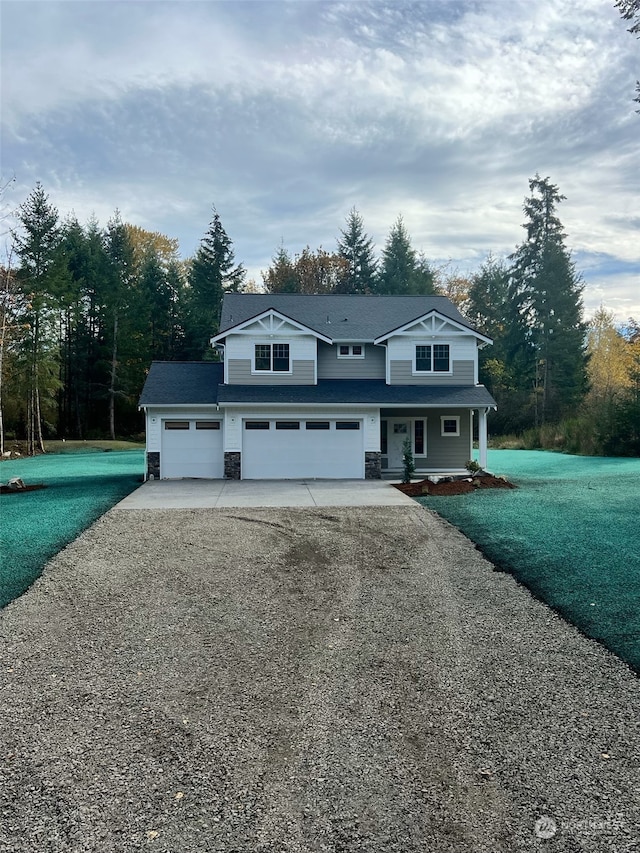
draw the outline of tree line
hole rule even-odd
[[[234,248],[216,209],[195,255],[182,261],[177,240],[124,222],[117,210],[104,228],[94,219],[82,226],[73,215],[63,219],[39,183],[18,210],[7,261],[0,271],[0,443],[4,452],[4,437],[25,439],[28,453],[43,450],[45,437],[91,438],[139,435],[143,426],[136,403],[151,361],[216,359],[208,341],[217,330],[224,292],[261,291],[276,293],[439,294],[450,296],[473,325],[495,341],[480,352],[480,376],[500,405],[490,427],[494,434],[528,433],[530,444],[561,446],[580,452],[640,454],[640,333],[634,320],[619,329],[604,308],[588,326],[582,319],[582,281],[574,266],[557,210],[564,198],[550,179],[534,176],[524,205],[526,237],[509,258],[497,261],[490,255],[476,272],[466,277],[431,265],[423,253],[416,251],[401,215],[394,223],[379,254],[358,210],[352,208],[332,250],[306,248],[294,256],[281,244],[258,286],[235,259]]]

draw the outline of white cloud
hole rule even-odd
[[[94,210],[103,221],[117,208],[141,226],[179,236],[184,253],[192,252],[206,227],[215,200],[240,259],[259,274],[282,238],[293,252],[307,244],[332,248],[347,211],[356,204],[379,247],[400,210],[418,248],[467,270],[487,253],[508,254],[522,238],[522,202],[534,172],[549,175],[568,197],[560,210],[573,249],[585,260],[605,255],[625,264],[624,272],[600,267],[588,293],[617,300],[621,311],[633,302],[633,279],[640,266],[637,235],[638,207],[637,138],[640,119],[633,113],[634,53],[638,47],[616,10],[596,0],[540,0],[536,2],[312,3],[247,2],[3,2],[3,168],[16,172],[23,197],[39,178],[62,211],[74,209],[80,218]]]

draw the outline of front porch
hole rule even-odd
[[[386,479],[403,473],[403,452],[406,439],[410,441],[417,476],[422,477],[432,474],[443,476],[460,476],[468,473],[466,466],[469,460],[475,459],[484,470],[487,464],[487,408],[474,409],[460,408],[380,409],[380,439],[382,476]],[[477,424],[478,450],[474,451],[474,418]]]

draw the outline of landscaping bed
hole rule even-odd
[[[437,482],[428,478],[418,482],[394,484],[396,488],[411,497],[421,497],[426,495],[437,496],[444,496],[468,494],[480,489],[515,489],[515,485],[503,477],[498,477],[485,473],[471,477],[457,478],[453,477],[440,479],[436,478]]]

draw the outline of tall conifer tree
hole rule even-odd
[[[338,255],[348,263],[348,272],[341,282],[339,292],[355,294],[362,294],[374,291],[377,266],[377,261],[375,257],[373,240],[365,233],[363,219],[354,206],[349,212],[346,223],[346,228],[340,230],[341,236],[337,239]]]
[[[21,228],[13,234],[15,250],[20,262],[18,277],[25,299],[26,309],[24,319],[28,334],[23,343],[20,365],[23,375],[26,394],[26,429],[28,452],[33,454],[37,448],[44,453],[43,430],[43,418],[53,406],[60,383],[58,372],[59,358],[59,344],[56,326],[57,310],[67,277],[61,245],[61,232],[57,210],[50,202],[40,183],[35,188],[19,209],[19,221]]]
[[[376,283],[376,292],[389,295],[428,295],[435,292],[434,276],[424,255],[416,253],[412,245],[410,236],[404,223],[403,218],[400,214],[391,228],[382,252],[382,257]]]
[[[574,409],[586,392],[586,359],[584,349],[585,326],[582,320],[582,283],[565,245],[565,231],[555,211],[564,198],[553,183],[537,174],[529,183],[531,194],[524,202],[526,239],[511,257],[512,262],[509,286],[509,295],[515,314],[512,324],[512,355],[517,365],[523,387],[533,390],[532,406],[535,426],[557,420]]]
[[[189,275],[190,299],[186,347],[190,357],[196,359],[213,359],[214,355],[209,345],[210,339],[218,330],[223,292],[237,292],[241,290],[245,275],[245,270],[241,264],[235,266],[235,256],[232,243],[223,226],[219,214],[214,206],[213,218],[196,254],[192,262]]]

